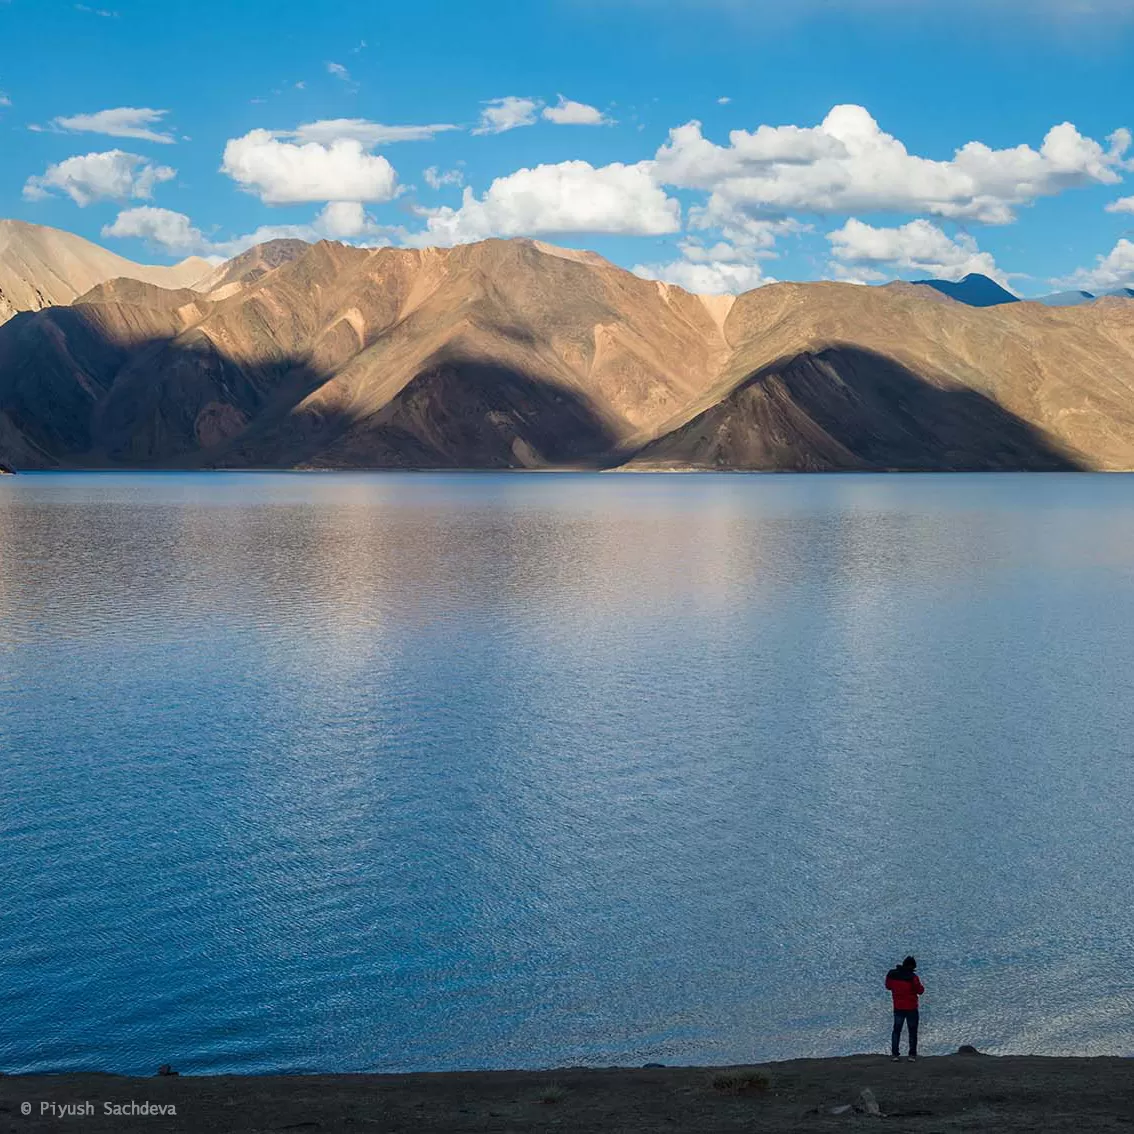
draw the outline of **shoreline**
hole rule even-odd
[[[909,468],[809,469],[756,469],[724,466],[717,468],[698,466],[612,466],[551,466],[530,468],[442,467],[273,467],[213,467],[69,466],[63,467],[18,469],[0,467],[0,475],[26,476],[30,475],[153,474],[256,474],[322,475],[326,474],[501,475],[595,475],[662,476],[685,475],[712,476],[762,476],[773,477],[796,476],[823,478],[843,476],[866,477],[917,476],[934,477],[987,476],[1056,476],[1127,475],[1134,472],[1134,466],[1127,468],[1033,469],[927,469]]]
[[[0,1076],[0,1110],[15,1131],[81,1129],[89,1134],[127,1129],[245,1134],[268,1130],[382,1130],[383,1134],[560,1131],[576,1134],[763,1130],[773,1132],[834,1129],[887,1119],[891,1129],[910,1131],[1027,1131],[1080,1133],[1085,1130],[1129,1130],[1134,1116],[1134,1057],[1061,1057],[955,1054],[894,1063],[886,1055],[859,1055],[724,1067],[564,1068],[541,1071],[456,1071],[452,1072],[128,1077],[105,1073]],[[870,1099],[876,1100],[881,1116],[870,1114]]]

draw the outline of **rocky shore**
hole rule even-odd
[[[24,1132],[80,1129],[88,1134],[122,1130],[224,1132],[374,1130],[389,1134],[555,1131],[573,1134],[744,1131],[820,1131],[879,1127],[910,1132],[953,1131],[1040,1132],[1129,1131],[1134,1123],[1134,1059],[956,1055],[898,1062],[874,1055],[724,1068],[561,1069],[552,1071],[202,1077],[175,1075],[135,1078],[80,1073],[49,1076],[0,1076],[0,1129]]]

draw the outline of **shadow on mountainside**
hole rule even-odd
[[[979,391],[956,384],[935,384],[890,357],[849,344],[832,344],[824,349],[785,356],[751,374],[719,402],[638,450],[628,462],[634,468],[682,467],[812,471],[855,470],[955,471],[1077,471],[1089,467],[1078,455]]]
[[[198,330],[180,331],[171,292],[166,307],[142,308],[87,303],[19,315],[0,327],[0,461],[13,467],[240,468],[608,468],[612,467],[780,470],[1077,470],[1088,466],[1073,453],[981,392],[955,383],[930,381],[892,358],[845,343],[789,355],[751,374],[717,403],[632,453],[619,448],[630,423],[609,417],[594,400],[562,379],[509,362],[511,338],[501,340],[499,358],[490,357],[492,345],[474,352],[451,343],[422,363],[353,355],[331,375],[304,358],[270,353],[276,342],[265,334],[263,359],[239,362]]]
[[[334,378],[304,358],[281,356],[252,364],[229,357],[208,337],[169,333],[125,342],[106,331],[97,303],[25,313],[0,326],[0,459],[18,468],[174,468],[225,467],[481,468],[606,467],[617,440],[616,428],[580,393],[542,375],[451,351],[428,362],[404,385],[393,379],[390,400],[366,403],[349,389],[321,399],[317,392]]]
[[[351,410],[293,412],[253,427],[227,454],[227,463],[258,466],[275,463],[272,456],[284,450],[294,456],[293,464],[334,468],[484,468],[607,467],[617,442],[617,431],[582,395],[560,384],[506,364],[454,354],[428,364],[377,411],[362,413]]]

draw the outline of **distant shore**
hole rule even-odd
[[[1030,469],[1020,468],[986,469],[854,468],[843,469],[756,469],[730,466],[710,467],[694,465],[545,466],[529,468],[507,467],[304,467],[194,467],[82,466],[18,469],[0,466],[0,474],[177,474],[421,474],[428,475],[481,474],[485,475],[512,474],[516,475],[613,474],[640,476],[674,475],[785,476],[827,477],[834,476],[889,476],[894,475],[936,477],[987,475],[1066,475],[1131,474],[1134,467],[1063,469]]]
[[[1134,1059],[956,1055],[893,1063],[886,1056],[866,1055],[722,1068],[662,1067],[380,1075],[186,1076],[123,1077],[86,1073],[39,1076],[0,1076],[0,1109],[5,1129],[28,1131],[72,1129],[94,1134],[127,1129],[242,1134],[268,1130],[373,1130],[388,1134],[559,1131],[565,1134],[830,1130],[883,1123],[900,1131],[1027,1131],[1038,1132],[1129,1131],[1134,1113]],[[871,1102],[876,1102],[883,1119],[871,1114]]]

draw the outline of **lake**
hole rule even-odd
[[[0,479],[0,945],[0,1071],[93,1068],[148,1075],[166,1061],[185,1073],[723,1063],[886,1050],[891,1022],[885,970],[914,951],[925,983],[921,1048],[930,1055],[968,1042],[991,1052],[1134,1055],[1134,838],[1134,475],[789,475],[46,473]]]

